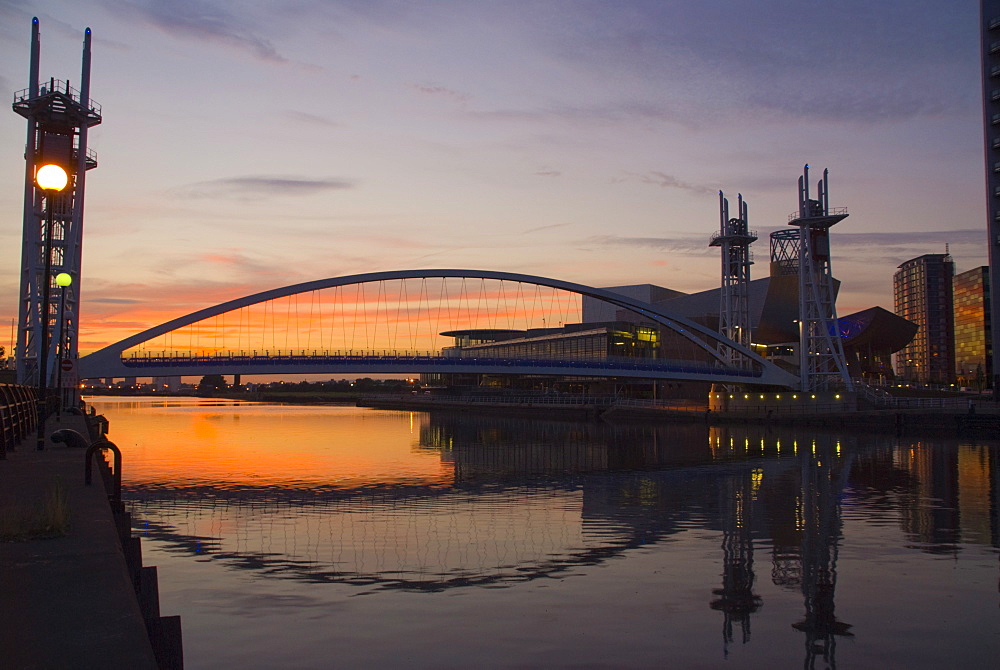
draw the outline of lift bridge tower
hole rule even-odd
[[[22,250],[17,337],[15,348],[17,382],[53,389],[57,378],[67,387],[78,355],[78,314],[85,182],[86,172],[97,166],[96,155],[87,147],[88,129],[102,122],[101,108],[90,99],[91,32],[89,27],[84,32],[81,76],[78,90],[67,81],[57,79],[39,80],[39,22],[36,16],[32,21],[31,46],[28,87],[15,93],[12,110],[27,120],[23,216]],[[58,193],[44,191],[36,185],[35,176],[39,167],[50,164],[61,166],[69,178],[66,186]],[[64,276],[57,287],[55,278],[61,274],[69,275],[69,286]]]
[[[751,328],[748,297],[752,257],[749,248],[751,243],[758,239],[756,232],[748,229],[747,204],[739,193],[737,202],[738,216],[730,219],[728,201],[720,190],[720,230],[711,237],[710,246],[721,248],[722,264],[722,283],[720,295],[719,332],[731,340],[748,348],[751,344]],[[743,367],[749,363],[746,356],[730,347],[724,347],[728,352],[730,363],[735,367]]]
[[[803,175],[798,179],[799,209],[789,217],[789,224],[798,228],[798,236],[799,347],[801,391],[831,390],[837,387],[852,393],[853,385],[847,369],[835,306],[836,292],[831,272],[829,231],[831,227],[848,216],[846,208],[830,209],[828,170],[824,170],[823,179],[818,182],[816,200],[810,197],[809,166],[805,165]]]

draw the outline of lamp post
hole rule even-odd
[[[60,290],[60,303],[58,328],[59,340],[57,351],[57,359],[59,362],[59,366],[57,370],[57,388],[59,396],[57,407],[57,420],[61,420],[61,414],[65,401],[65,391],[63,387],[63,362],[66,357],[66,350],[67,340],[65,332],[66,321],[65,312],[65,298],[66,288],[72,284],[72,276],[64,272],[56,275],[55,281]]]
[[[47,391],[47,362],[49,342],[48,332],[49,322],[49,307],[51,276],[51,262],[54,200],[56,195],[67,186],[69,179],[65,169],[55,164],[45,164],[38,169],[35,176],[36,186],[44,193],[46,200],[46,225],[44,245],[44,269],[41,281],[42,297],[40,307],[40,341],[36,351],[38,366],[38,418],[36,450],[44,450]]]

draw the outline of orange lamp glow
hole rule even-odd
[[[41,189],[48,192],[60,192],[68,185],[68,174],[61,166],[54,164],[47,164],[42,166],[37,170],[35,178],[36,185]]]

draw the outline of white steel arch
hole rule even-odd
[[[796,377],[765,360],[741,344],[728,340],[710,329],[646,303],[602,289],[545,277],[487,270],[423,269],[369,273],[330,278],[297,284],[249,295],[188,314],[137,334],[81,358],[80,362],[81,378],[217,374],[281,374],[334,371],[341,372],[504,372],[514,374],[564,374],[691,379],[794,386],[798,381]],[[380,282],[424,278],[450,278],[505,281],[540,286],[598,299],[639,314],[700,349],[712,364],[712,369],[656,369],[639,365],[630,368],[552,361],[542,364],[520,365],[515,361],[500,362],[429,360],[411,356],[406,360],[351,360],[320,357],[310,360],[268,360],[264,357],[194,358],[186,362],[157,361],[153,364],[124,357],[124,352],[183,327],[256,304],[324,289]],[[734,369],[727,357],[720,354],[721,344],[729,351],[737,351],[747,359],[741,370]]]

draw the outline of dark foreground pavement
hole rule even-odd
[[[70,512],[68,532],[65,536],[0,543],[0,668],[7,670],[34,668],[121,668],[133,669],[158,668],[126,563],[107,498],[96,468],[93,486],[84,486],[85,451],[46,441],[46,450],[37,452],[33,434],[0,463],[0,513],[31,514],[42,507],[47,493],[60,482],[66,494]],[[64,415],[60,423],[50,419],[47,430],[70,428],[87,435],[83,416]]]

